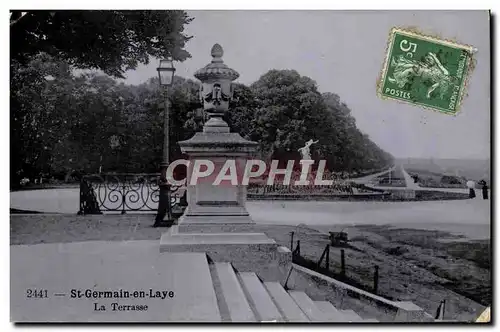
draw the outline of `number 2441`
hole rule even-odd
[[[26,292],[26,297],[29,298],[46,298],[48,297],[48,293],[47,290],[45,290],[39,289],[41,290],[33,289],[27,289]]]

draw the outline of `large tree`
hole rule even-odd
[[[255,124],[253,123],[255,120],[255,115],[258,105],[256,97],[253,90],[243,84],[234,83],[234,90],[233,99],[230,105],[230,110],[226,113],[225,118],[230,126],[232,131],[238,132],[243,137],[247,139],[252,139],[254,136]]]
[[[128,106],[126,116],[128,124],[126,132],[126,141],[125,145],[128,164],[122,165],[122,170],[135,171],[157,171],[161,161],[164,136],[163,132],[164,104],[165,99],[158,82],[158,78],[153,78],[138,86],[127,86],[127,88],[134,96],[132,103]],[[170,114],[170,158],[173,160],[181,157],[181,152],[177,142],[191,137],[200,126],[196,111],[202,107],[198,96],[199,86],[192,80],[176,76],[172,87],[168,89],[168,95]]]
[[[101,167],[103,172],[156,172],[161,161],[163,138],[164,97],[156,77],[136,86],[120,83],[108,76],[99,74],[74,75],[67,64],[42,52],[25,66],[14,60],[12,67],[13,87],[11,97],[13,110],[11,120],[11,140],[18,143],[17,148],[11,149],[11,162],[18,177],[26,176],[33,178],[42,172],[61,177],[75,172],[96,173]],[[319,94],[314,81],[295,72],[272,70],[249,87],[242,84],[236,84],[231,109],[225,116],[232,129],[248,139],[259,142],[261,157],[285,160],[301,158],[297,150],[309,138],[320,140],[312,149],[314,159],[326,159],[330,170],[351,172],[377,169],[388,165],[391,161],[391,156],[382,150],[358,129],[347,105],[334,93]],[[191,137],[202,126],[203,118],[199,96],[199,84],[193,80],[175,77],[174,84],[168,91],[171,115],[170,155],[172,159],[181,158],[181,153],[177,142]]]
[[[339,96],[332,93],[320,94],[317,88],[316,82],[306,76],[302,76],[294,70],[270,70],[251,85],[247,99],[252,101],[254,110],[252,114],[244,113],[249,128],[243,128],[248,132],[247,137],[259,142],[262,155],[268,158],[276,158],[285,160],[301,158],[297,151],[309,138],[320,141],[313,148],[313,159],[326,159],[329,170],[352,172],[383,167],[390,163],[392,157],[383,151],[356,127],[355,119],[351,115],[348,106],[340,100]]]
[[[95,145],[88,143],[89,139],[108,139],[110,135],[123,138],[123,128],[127,126],[122,109],[133,99],[127,89],[120,89],[126,96],[120,96],[115,82],[109,78],[77,78],[72,75],[73,69],[97,69],[115,77],[123,77],[125,70],[134,69],[139,64],[147,64],[151,57],[171,57],[175,60],[182,61],[191,56],[184,48],[185,44],[191,37],[184,34],[184,25],[193,20],[183,11],[101,11],[97,10],[81,11],[11,11],[10,31],[11,35],[11,98],[11,185],[18,183],[20,177],[27,176],[31,178],[51,169],[96,169],[102,158],[110,158],[103,150],[108,144]],[[124,142],[120,141],[118,147],[113,150],[114,155],[126,147]],[[111,134],[105,125],[122,128]],[[84,111],[95,119],[83,116]],[[74,135],[83,135],[79,142]],[[109,123],[110,119],[118,123]]]
[[[33,176],[39,174],[48,166],[47,159],[47,153],[54,140],[64,140],[64,136],[69,133],[68,126],[71,119],[60,112],[71,104],[71,96],[62,92],[73,89],[73,78],[68,65],[60,61],[56,61],[45,54],[40,54],[32,58],[28,66],[24,66],[14,59],[11,63],[11,82],[10,105],[11,109],[10,124],[10,135],[11,147],[10,151],[11,171],[11,179],[17,179],[23,176]]]
[[[18,141],[23,141],[30,149],[11,149],[12,153],[21,152],[21,157],[14,155],[13,161],[22,161],[16,169],[21,170],[23,175],[33,177],[43,170],[47,173],[68,175],[74,172],[95,173],[101,168],[105,172],[156,172],[161,161],[163,141],[164,96],[159,86],[157,78],[153,78],[140,85],[136,86],[119,83],[108,76],[99,74],[89,74],[74,76],[70,73],[64,79],[60,76],[49,80],[45,80],[36,85],[27,85],[22,94],[36,98],[26,100],[27,112],[21,107],[16,113],[12,129],[13,136],[22,135]],[[170,148],[172,160],[182,156],[177,141],[189,139],[200,126],[196,110],[201,107],[198,95],[198,86],[194,81],[175,76],[174,84],[168,91],[168,97],[171,117],[170,137],[171,141]],[[47,67],[50,58],[44,57],[46,61],[37,60],[30,63],[30,72],[36,69],[32,67],[45,64],[35,76],[41,76],[43,68]],[[20,119],[16,116],[22,113],[28,115]],[[24,74],[24,69],[17,74]]]
[[[184,48],[186,42],[191,38],[183,33],[185,24],[189,23],[192,19],[184,11],[134,10],[80,10],[54,11],[41,10],[37,11],[19,12],[11,12],[10,41],[11,58],[23,63],[29,62],[34,55],[43,52],[56,57],[77,68],[92,69],[99,69],[112,76],[123,77],[125,70],[134,69],[139,64],[148,64],[150,57],[164,57],[171,56],[174,60],[182,61],[191,56]]]
[[[316,82],[307,77],[302,76],[294,70],[272,70],[258,78],[260,79],[250,86],[257,99],[258,106],[255,113],[254,129],[251,137],[261,143],[261,148],[264,155],[277,158],[287,155],[298,155],[297,149],[309,138],[320,138],[316,132],[321,126],[321,117],[326,113],[322,103],[321,95],[317,90]]]

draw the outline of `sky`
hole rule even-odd
[[[223,62],[240,73],[237,83],[251,84],[270,69],[294,69],[316,81],[320,92],[334,92],[349,106],[359,128],[382,148],[398,158],[442,158],[485,159],[490,158],[490,56],[489,15],[487,11],[187,11],[194,19],[186,28],[186,33],[194,37],[185,46],[193,57],[181,63],[176,63],[176,75],[194,79],[193,73],[211,61],[210,50],[214,43],[220,43],[224,49]],[[474,46],[477,50],[474,56],[475,67],[469,79],[467,91],[459,115],[452,116],[391,100],[382,100],[376,94],[376,84],[383,66],[389,33],[392,27],[413,27],[423,33]],[[157,60],[128,72],[125,82],[131,84],[139,84],[156,75]]]

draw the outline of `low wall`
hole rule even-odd
[[[385,190],[391,194],[388,198],[388,200],[395,201],[423,201],[446,200],[453,200],[470,199],[467,193],[448,192],[444,191],[424,190],[416,189],[418,190],[406,189],[399,190],[393,189]]]
[[[391,301],[379,296],[370,293],[295,264],[293,264],[293,269],[287,284],[288,288],[304,291],[314,300],[325,300],[329,301],[338,309],[352,309],[364,318],[374,318],[382,322],[430,322],[434,321],[432,317],[421,308],[413,303],[406,301]]]
[[[391,194],[387,193],[378,193],[356,194],[250,194],[250,192],[247,196],[247,200],[294,200],[335,201],[371,201],[375,200],[380,201],[387,200]]]
[[[469,195],[467,193],[445,192],[441,191],[421,190],[416,191],[416,195],[415,199],[418,200],[450,200],[465,199],[469,199]]]
[[[423,201],[446,200],[456,200],[469,199],[468,194],[451,192],[424,190],[400,189],[388,189],[383,192],[375,193],[343,194],[269,194],[260,194],[248,193],[247,198],[249,200],[300,200],[307,201],[311,200],[318,201]]]

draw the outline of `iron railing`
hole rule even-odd
[[[120,212],[124,214],[129,211],[157,211],[159,199],[159,185],[160,173],[145,173],[141,174],[133,173],[109,173],[107,174],[95,174],[83,176],[80,183],[80,204],[78,214],[100,214],[103,212]],[[180,186],[171,186],[171,205],[172,211],[180,208],[183,204],[181,194]]]

